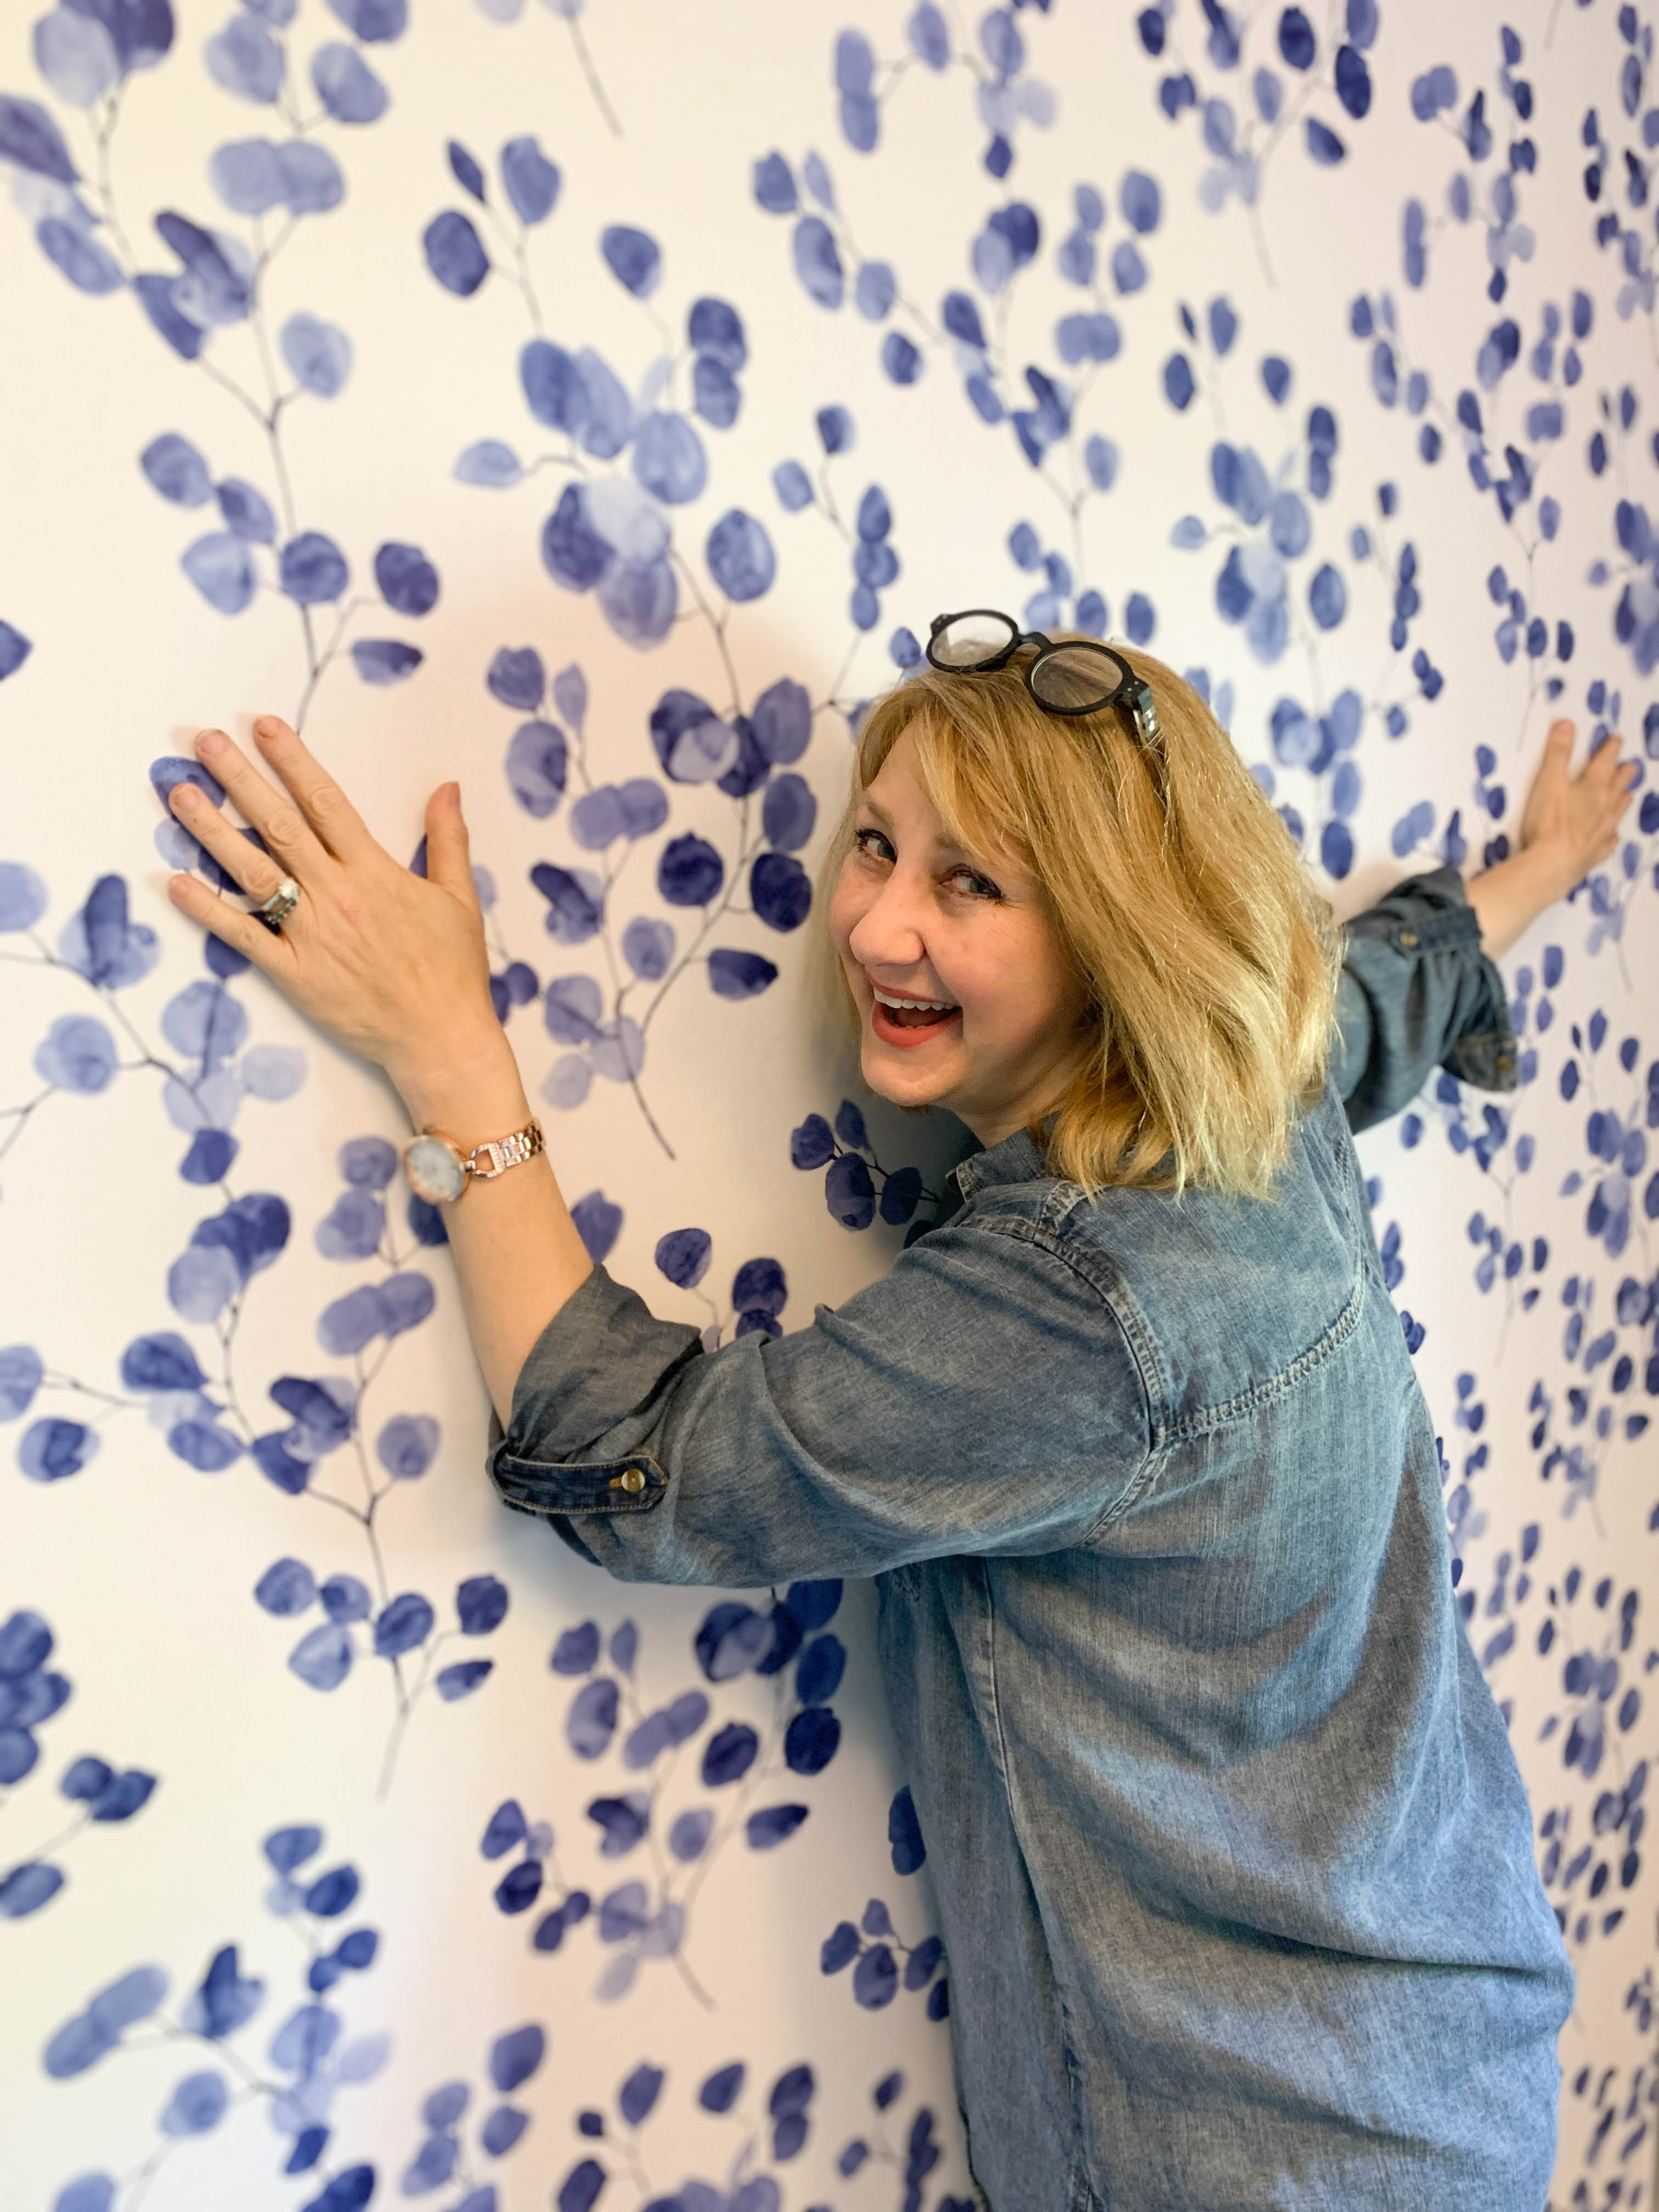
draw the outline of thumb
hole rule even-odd
[[[452,781],[438,787],[428,802],[425,817],[427,837],[427,870],[428,880],[471,906],[477,902],[471,871],[469,837],[461,809],[459,783]]]

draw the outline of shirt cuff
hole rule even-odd
[[[636,1293],[616,1282],[598,1265],[537,1338],[519,1373],[506,1431],[492,1412],[487,1470],[503,1502],[516,1510],[544,1516],[644,1512],[659,1503],[667,1487],[667,1473],[640,1444],[655,1423],[659,1399],[688,1360],[702,1355],[701,1335],[695,1328],[656,1320]]]
[[[1503,976],[1480,947],[1479,921],[1457,868],[1446,866],[1407,879],[1347,925],[1343,980],[1339,994],[1339,1084],[1356,1130],[1388,1117],[1414,1097],[1435,1065],[1481,1089],[1509,1091],[1516,1086],[1518,1058]]]

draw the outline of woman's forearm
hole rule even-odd
[[[465,1193],[442,1209],[469,1332],[489,1393],[503,1426],[509,1421],[514,1385],[526,1356],[545,1326],[591,1273],[592,1264],[558,1185],[551,1162],[544,1152],[485,1182],[471,1177]],[[388,1069],[416,1129],[431,1127],[453,1139],[463,1151],[524,1127],[532,1116],[512,1049],[491,1016],[494,1035],[482,1028],[474,1047]]]
[[[1553,849],[1535,845],[1511,854],[1466,882],[1466,895],[1480,921],[1482,950],[1495,960],[1509,950],[1540,914],[1570,890],[1576,878],[1569,878]]]

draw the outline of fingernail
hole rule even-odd
[[[210,729],[199,732],[196,740],[196,748],[199,754],[210,757],[222,751],[228,742],[222,732]]]
[[[176,874],[169,879],[167,889],[170,898],[176,903],[183,904],[188,896],[191,878],[185,874]]]
[[[253,726],[257,733],[268,738],[274,738],[281,734],[283,726],[279,719],[274,716],[266,715],[258,718],[255,721]]]

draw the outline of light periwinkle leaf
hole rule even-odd
[[[383,114],[390,100],[385,86],[353,46],[333,41],[320,47],[312,59],[313,83],[327,112],[338,123],[357,125],[373,123]]]
[[[237,615],[247,606],[257,590],[258,576],[248,547],[240,538],[228,532],[215,532],[197,538],[179,558],[184,572],[210,604],[226,615]]]
[[[279,333],[279,345],[285,362],[299,384],[315,396],[336,398],[349,379],[353,362],[353,347],[348,334],[342,328],[305,312],[288,317]]]
[[[493,489],[507,488],[520,481],[526,471],[513,448],[500,440],[484,439],[468,446],[458,458],[452,473],[458,482]]]
[[[117,84],[122,73],[121,60],[107,27],[92,14],[59,3],[35,22],[33,33],[33,55],[37,69],[58,97],[74,107],[87,108]]]

